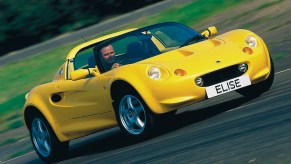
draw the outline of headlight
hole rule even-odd
[[[246,43],[251,47],[255,48],[257,45],[257,41],[255,37],[251,36],[247,36],[245,40]]]
[[[160,79],[161,75],[161,72],[159,68],[155,67],[151,67],[148,71],[148,76],[153,79],[156,80]]]

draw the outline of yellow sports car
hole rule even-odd
[[[136,29],[129,29],[101,37],[84,43],[74,48],[69,52],[63,65],[58,69],[52,82],[35,87],[27,94],[23,114],[25,123],[29,130],[34,148],[40,158],[46,161],[54,161],[64,156],[69,147],[69,141],[95,132],[119,125],[120,129],[132,139],[142,138],[149,135],[155,127],[158,116],[174,114],[178,108],[198,102],[232,91],[236,91],[242,95],[252,97],[257,96],[266,91],[271,87],[274,77],[274,67],[266,45],[259,36],[250,31],[241,29],[235,30],[216,36],[217,31],[215,27],[210,27],[201,33],[181,24],[172,22],[167,22]]]

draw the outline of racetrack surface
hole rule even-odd
[[[291,22],[290,15],[291,1],[279,1],[278,5],[271,8],[263,8],[261,13],[255,13],[255,16],[251,17],[255,10],[261,6],[260,3],[267,3],[263,0],[258,0],[249,5],[245,4],[209,19],[197,26],[205,27],[213,24],[217,26],[219,33],[238,28],[243,28],[247,22],[249,29],[260,35],[266,42],[269,47],[270,52],[275,60],[275,80],[271,89],[259,97],[254,99],[248,99],[234,92],[210,99],[201,103],[192,105],[179,110],[175,118],[169,120],[167,124],[162,126],[161,130],[157,134],[151,138],[141,142],[136,142],[130,141],[122,135],[119,129],[115,128],[80,139],[71,142],[69,157],[60,163],[163,163],[291,163],[291,157],[291,55],[290,51],[291,43],[291,34],[290,30]],[[41,163],[35,153],[32,152],[4,163]],[[244,15],[234,14],[235,11],[240,11]],[[282,52],[280,59],[278,57],[278,52]],[[267,22],[255,24],[263,20]],[[266,2],[274,2],[270,0]]]

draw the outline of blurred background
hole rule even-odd
[[[0,0],[0,55],[1,56],[9,52],[17,50],[46,40],[54,37],[60,34],[74,31],[119,15],[145,6],[162,0],[73,0],[40,0],[42,1],[34,0]]]

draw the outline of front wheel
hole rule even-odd
[[[137,93],[133,92],[129,92],[120,97],[117,102],[116,107],[116,115],[119,126],[124,133],[128,136],[135,139],[142,139],[145,137],[149,136],[154,128],[154,114],[150,111],[148,107],[143,100]]]
[[[48,162],[53,162],[62,159],[67,153],[69,149],[69,142],[60,142],[56,136],[52,129],[44,117],[40,116],[37,116],[32,120],[30,130],[30,135],[33,146],[37,154],[43,161]]]

